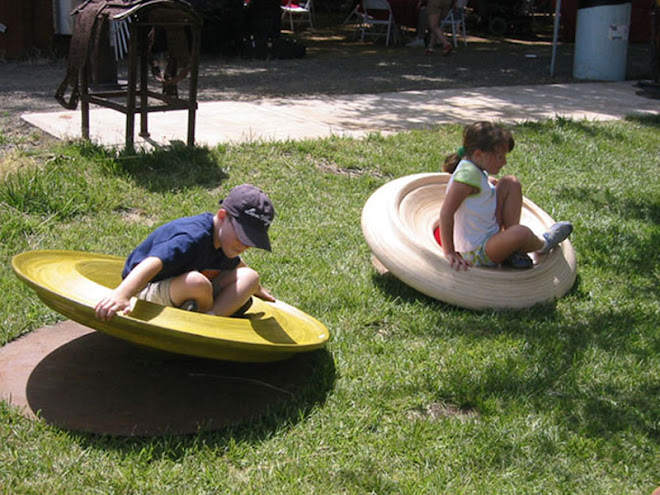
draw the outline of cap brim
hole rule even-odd
[[[239,223],[236,219],[237,218],[229,216],[230,220],[238,238],[244,245],[271,251],[271,244],[267,233],[260,229],[252,227],[252,226]]]

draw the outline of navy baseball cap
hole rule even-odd
[[[220,201],[221,208],[226,209],[233,227],[239,239],[244,245],[272,251],[268,234],[268,230],[275,216],[274,208],[270,199],[261,189],[249,184],[243,184],[232,189],[227,197]]]

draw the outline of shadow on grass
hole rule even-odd
[[[627,116],[624,120],[646,126],[651,127],[660,127],[660,115],[633,115],[631,116]]]
[[[137,155],[123,155],[120,161],[122,171],[130,176],[136,183],[152,192],[179,191],[196,186],[202,186],[206,187],[210,184],[216,186],[229,177],[219,163],[219,157],[206,147],[189,147],[182,143],[175,143],[170,147],[149,152],[142,152]]]
[[[173,456],[171,443],[184,449],[200,439],[207,443],[223,444],[229,441],[258,441],[271,435],[274,430],[300,421],[315,407],[324,403],[335,382],[335,366],[331,354],[325,349],[295,355],[288,360],[265,363],[238,363],[181,356],[139,347],[98,332],[92,332],[69,342],[50,353],[39,362],[30,375],[26,388],[28,403],[48,424],[71,431],[82,444],[130,450],[137,446],[152,445],[154,457]]]
[[[501,339],[523,338],[527,345],[521,354],[511,353],[503,362],[497,359],[483,367],[477,385],[473,376],[453,371],[447,379],[452,384],[440,393],[444,397],[450,397],[460,405],[470,404],[483,411],[490,400],[513,404],[524,402],[527,409],[556,415],[567,429],[591,438],[608,438],[626,431],[658,441],[660,437],[660,412],[657,406],[657,393],[660,387],[656,382],[645,378],[646,370],[637,369],[637,364],[652,361],[660,347],[660,337],[646,334],[641,345],[636,336],[628,334],[631,328],[642,328],[645,320],[654,316],[634,308],[623,310],[608,309],[592,312],[586,320],[576,322],[557,316],[544,321],[532,316],[492,315],[493,321],[486,332],[477,337],[495,342]]]
[[[421,293],[403,282],[390,273],[384,274],[380,274],[375,271],[372,275],[373,284],[383,293],[389,295],[392,299],[401,300],[407,303],[416,303],[421,304],[426,307],[436,307],[438,310],[456,312],[469,315],[474,314],[488,315],[495,314],[516,314],[522,312],[530,312],[539,313],[545,316],[554,311],[556,305],[556,301],[536,305],[529,309],[513,310],[492,310],[488,309],[481,311],[472,310],[449,304]],[[578,285],[577,279],[576,282],[567,294],[569,294],[575,291]]]
[[[652,305],[641,305],[633,302],[634,297],[623,296],[622,305],[594,304],[594,295],[586,291],[579,276],[574,287],[562,298],[568,301],[560,311],[556,302],[537,305],[524,310],[487,311],[477,312],[448,305],[422,295],[391,275],[382,275],[375,273],[373,277],[374,284],[385,296],[403,303],[419,305],[421,311],[431,308],[436,313],[424,332],[435,337],[451,339],[453,348],[469,352],[470,358],[451,353],[445,358],[457,362],[446,366],[437,395],[437,401],[471,409],[485,415],[502,413],[492,409],[494,403],[509,409],[523,402],[525,409],[556,415],[564,428],[591,438],[606,438],[630,431],[657,441],[660,437],[660,411],[657,406],[657,396],[660,385],[646,378],[646,372],[638,367],[639,363],[652,363],[660,350],[660,338],[655,331],[657,316]],[[482,351],[484,355],[474,369],[466,363],[481,356]],[[506,350],[508,341],[525,343]]]
[[[606,269],[614,269],[619,275],[626,274],[631,279],[654,273],[660,259],[657,248],[660,243],[660,232],[652,226],[660,225],[660,205],[653,202],[653,198],[627,199],[618,198],[610,189],[598,189],[586,187],[565,187],[558,194],[559,199],[566,203],[581,204],[582,211],[597,211],[602,213],[606,221],[602,222],[595,222],[588,226],[589,232],[589,245],[582,248],[586,263],[598,265]],[[650,297],[660,297],[660,287],[652,281],[648,285],[651,292]],[[638,289],[634,284],[629,284],[625,290],[633,290],[628,295],[634,298]],[[631,227],[629,222],[643,225],[648,228]],[[612,218],[621,219],[615,222],[607,221]]]
[[[562,131],[573,131],[591,137],[602,136],[605,134],[612,138],[611,131],[603,128],[602,126],[598,127],[594,122],[585,120],[577,120],[560,116],[556,116],[555,118],[542,120],[532,120],[523,122],[516,125],[516,128],[523,130],[530,130],[535,132],[552,133],[556,133]]]
[[[652,224],[656,224],[660,223],[660,204],[654,203],[651,197],[644,201],[638,198],[632,199],[620,199],[609,188],[603,189],[591,187],[579,186],[577,187],[562,187],[558,192],[558,199],[569,201],[572,203],[585,204],[597,211],[604,212],[613,212],[613,214],[625,220],[628,219],[638,220]]]
[[[164,147],[149,151],[139,151],[135,153],[123,151],[118,154],[114,151],[105,149],[101,146],[81,141],[77,146],[81,155],[88,158],[100,160],[105,173],[111,175],[123,175],[129,177],[135,184],[152,192],[178,192],[194,186],[202,186],[206,187],[210,184],[216,186],[229,177],[222,166],[221,148],[215,151],[203,146],[188,147],[183,142],[172,142],[170,146]]]
[[[430,297],[416,290],[403,282],[390,273],[381,274],[375,271],[372,274],[372,280],[375,286],[384,294],[390,297],[391,300],[401,300],[407,303],[419,303],[426,307],[435,306],[439,305],[444,309],[453,308],[452,306]]]

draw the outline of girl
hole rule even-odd
[[[440,213],[440,231],[444,255],[455,270],[466,269],[472,265],[490,267],[502,263],[518,268],[531,268],[532,260],[525,254],[530,252],[547,253],[568,237],[572,230],[572,224],[568,222],[556,223],[540,237],[535,234],[527,227],[520,224],[523,198],[521,184],[514,176],[505,176],[498,180],[488,176],[498,173],[506,163],[506,154],[514,149],[514,140],[511,132],[488,122],[478,122],[465,127],[463,134],[463,146],[455,153],[446,158],[443,170],[452,174]]]

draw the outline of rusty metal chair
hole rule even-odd
[[[134,149],[135,114],[140,114],[140,136],[148,138],[148,113],[175,110],[188,110],[187,145],[194,146],[200,42],[202,19],[188,3],[182,0],[89,0],[73,11],[76,15],[69,54],[67,74],[54,95],[64,108],[75,109],[80,100],[82,115],[82,137],[89,140],[90,121],[89,116],[90,103],[113,109],[126,114],[126,149]],[[127,81],[124,85],[118,81],[116,59],[128,53]],[[161,93],[149,88],[149,71],[150,67],[154,79],[162,85]],[[178,84],[188,78],[187,98],[179,96]],[[164,67],[156,60],[155,53],[157,47],[164,55]],[[64,95],[71,86],[69,99]]]

